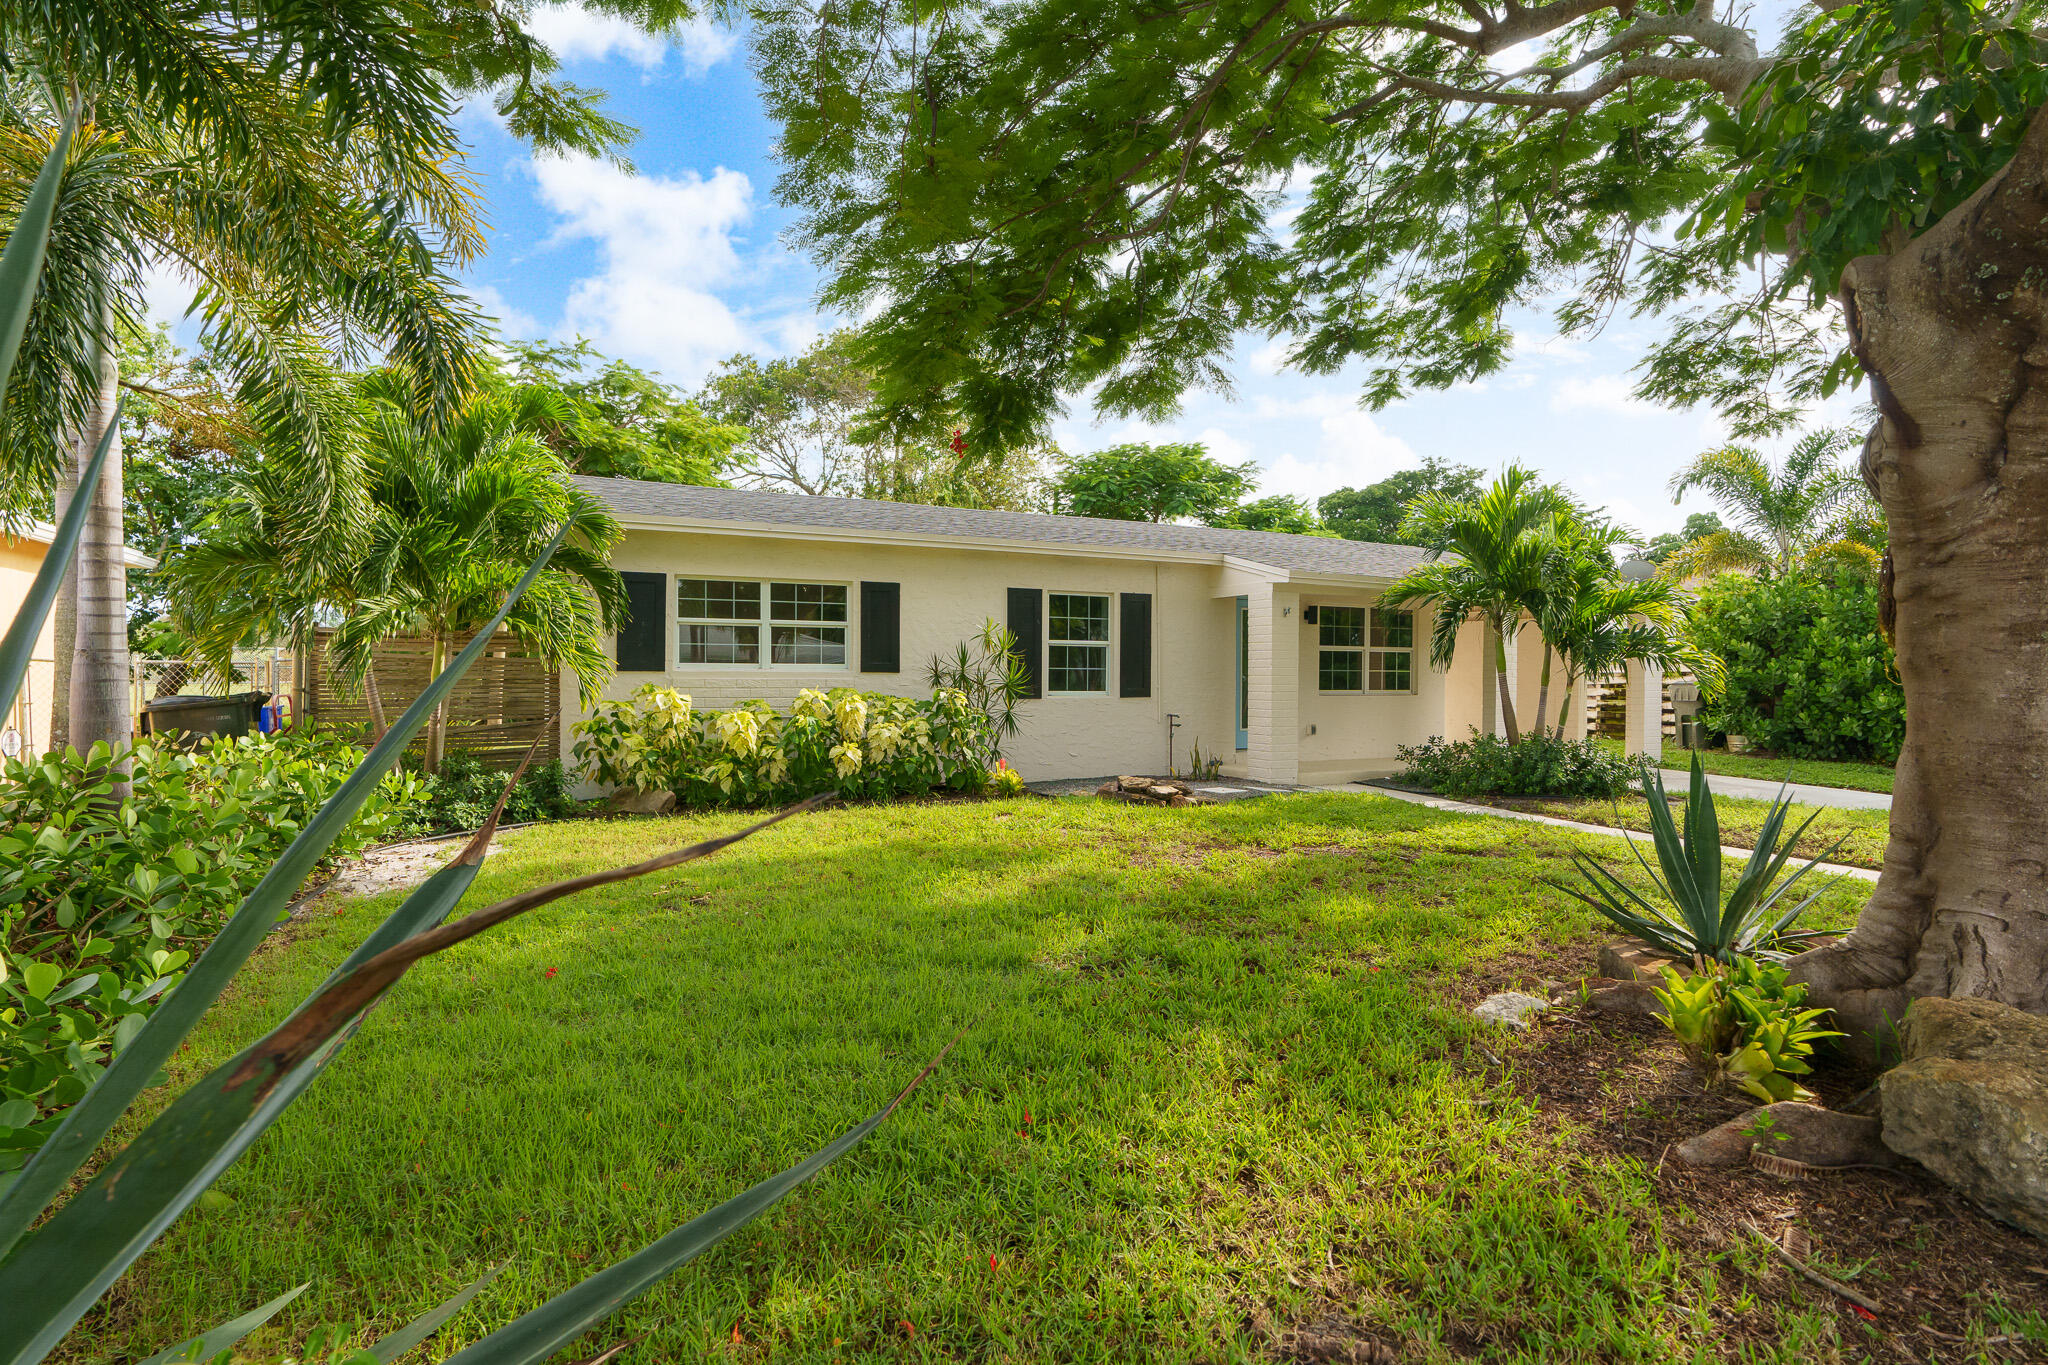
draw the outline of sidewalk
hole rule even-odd
[[[1640,832],[1631,833],[1609,826],[1591,825],[1539,814],[1468,803],[1386,787],[1348,785],[1321,787],[1314,790],[1361,792],[1455,813],[1531,822],[1562,829],[1614,838],[1634,838],[1648,844],[1649,836]],[[1838,864],[1823,863],[1815,870],[1820,873],[1844,875],[1875,882],[1879,875],[1875,870]],[[1744,863],[1749,858],[1751,850],[1724,846],[1723,855]]]
[[[1891,794],[1806,784],[1791,784],[1782,788],[1795,804],[1852,809],[1891,809]],[[1766,780],[1708,773],[1706,777],[1710,791],[1719,796],[1772,800],[1778,797],[1782,784]],[[1688,790],[1690,778],[1687,772],[1669,769],[1660,769],[1668,793],[1677,794]]]

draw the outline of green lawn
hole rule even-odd
[[[1738,1354],[1746,1361],[1836,1360],[1836,1309],[1817,1293],[1799,1310],[1759,1308],[1747,1285],[1768,1263],[1737,1239],[1715,1264],[1676,1253],[1650,1175],[1637,1160],[1589,1156],[1568,1124],[1485,1082],[1486,1056],[1524,1045],[1474,1026],[1453,993],[1492,989],[1548,945],[1568,945],[1541,965],[1588,970],[1596,926],[1539,874],[1565,875],[1571,846],[1618,852],[1613,840],[1441,813],[1366,795],[1295,795],[1213,808],[1156,811],[1078,799],[835,810],[776,828],[708,862],[548,907],[414,970],[323,1080],[217,1186],[227,1198],[179,1223],[72,1342],[70,1360],[146,1351],[308,1279],[314,1286],[260,1343],[280,1350],[320,1321],[389,1329],[500,1261],[511,1267],[436,1343],[437,1357],[807,1152],[873,1110],[962,1027],[968,1034],[941,1070],[877,1135],[757,1224],[622,1313],[583,1350],[651,1333],[624,1361],[1241,1361],[1274,1359],[1276,1332],[1332,1313],[1371,1325],[1421,1360],[1678,1361],[1718,1360],[1717,1323],[1763,1314]],[[270,1024],[371,928],[391,899],[355,902],[263,952],[174,1069],[186,1081]],[[473,901],[649,855],[740,822],[694,817],[536,828],[507,835]],[[1832,890],[1822,922],[1849,916],[1867,887]]]
[[[1831,862],[1879,870],[1889,836],[1889,811],[1792,806],[1783,829],[1789,834],[1814,817],[1794,846],[1795,855],[1814,858],[1826,852]],[[1643,795],[1634,792],[1621,800],[1480,798],[1481,803],[1539,813],[1573,821],[1647,832],[1649,804]],[[1716,797],[1715,806],[1724,846],[1750,848],[1773,803],[1756,799]],[[1683,819],[1674,803],[1674,818],[1682,828]],[[1668,793],[1675,804],[1680,799],[1676,791]]]
[[[1729,776],[1888,793],[1893,790],[1894,770],[1891,766],[1871,763],[1812,760],[1729,753],[1724,750],[1699,750],[1705,771]],[[1668,741],[1664,747],[1664,765],[1669,768],[1686,772],[1693,752]]]

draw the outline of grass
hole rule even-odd
[[[1751,754],[1733,754],[1723,750],[1698,750],[1704,768],[1709,773],[1771,781],[1888,793],[1893,790],[1894,771],[1893,766],[1873,763],[1799,759]],[[1664,745],[1663,766],[1682,772],[1688,769],[1693,752],[1668,741]]]
[[[1742,1272],[1674,1252],[1649,1174],[1637,1161],[1587,1156],[1570,1132],[1484,1079],[1486,1053],[1515,1056],[1511,1039],[1480,1033],[1460,1002],[1530,965],[1590,970],[1591,916],[1537,877],[1566,874],[1569,847],[1615,852],[1611,839],[1441,813],[1365,795],[1297,795],[1179,811],[1072,800],[834,810],[777,828],[704,864],[561,902],[418,967],[335,1066],[154,1250],[67,1347],[72,1361],[146,1352],[305,1280],[314,1286],[258,1344],[281,1351],[319,1322],[388,1331],[499,1262],[510,1268],[435,1341],[442,1355],[814,1148],[874,1109],[963,1027],[967,1037],[917,1096],[873,1138],[769,1215],[617,1316],[582,1352],[647,1332],[627,1361],[1243,1361],[1272,1359],[1275,1332],[1332,1312],[1408,1344],[1403,1359],[1676,1362],[1715,1359],[1718,1324],[1755,1309]],[[272,1023],[390,908],[392,897],[347,902],[262,952],[173,1067],[185,1082]],[[547,826],[509,834],[472,893],[473,904],[733,828],[732,816]],[[1835,1359],[1835,1310],[1820,1296],[1740,1348],[1752,1362]],[[1845,921],[1866,889],[1832,890],[1820,921]]]
[[[1786,819],[1784,833],[1797,830],[1812,816],[1812,823],[1794,844],[1795,856],[1810,858],[1827,853],[1829,862],[1879,870],[1889,837],[1889,811],[1793,805]],[[1639,832],[1648,832],[1648,801],[1641,793],[1632,793],[1618,800],[1594,799],[1521,799],[1500,797],[1476,798],[1480,803]],[[1724,846],[1751,848],[1773,803],[1758,799],[1716,797],[1715,804]],[[1666,792],[1682,829],[1682,786]]]

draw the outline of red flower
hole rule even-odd
[[[1033,1118],[1030,1111],[1026,1109],[1022,1120],[1028,1125],[1033,1124]]]
[[[995,1271],[998,1267],[998,1261],[995,1255],[991,1254],[989,1260],[990,1271]]]
[[[544,972],[544,979],[553,979],[557,974],[558,968],[551,966]]]
[[[963,432],[959,429],[954,429],[949,444],[951,450],[956,454],[964,454],[966,450],[966,445]]]
[[[1860,1305],[1851,1303],[1850,1306],[1859,1317],[1867,1321],[1877,1321],[1876,1315],[1867,1309]]]
[[[900,1320],[900,1324],[908,1336],[914,1339],[916,1334],[916,1330],[913,1323],[907,1320]]]

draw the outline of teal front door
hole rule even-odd
[[[1235,705],[1236,735],[1235,746],[1238,751],[1248,751],[1248,597],[1240,596],[1235,599]]]

